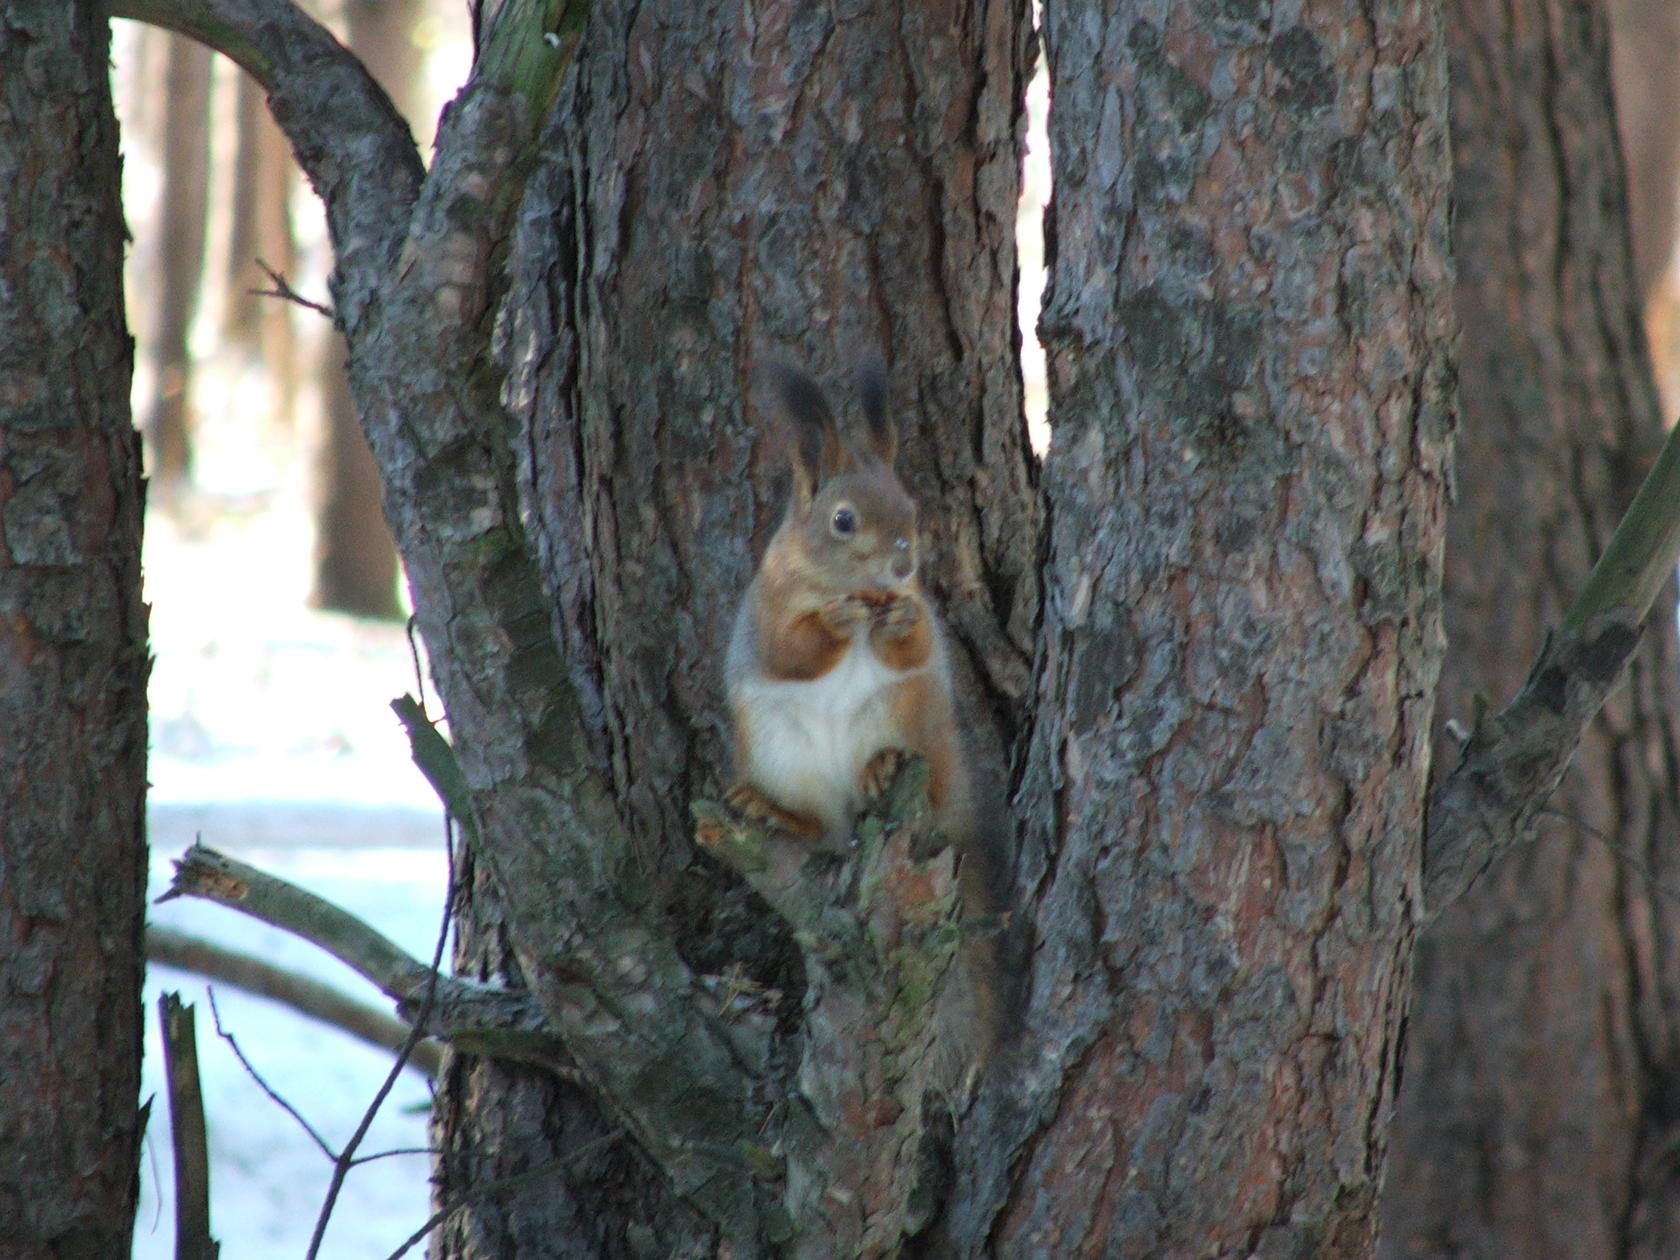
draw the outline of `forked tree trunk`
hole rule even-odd
[[[187,341],[198,306],[203,273],[208,199],[209,120],[212,55],[206,47],[184,37],[172,36],[168,42],[166,78],[167,106],[161,111],[163,182],[158,228],[161,238],[158,288],[148,321],[155,383],[144,426],[151,448],[151,477],[168,491],[190,477],[192,461],[191,356]]]
[[[0,1210],[6,1255],[27,1256],[127,1256],[138,1185],[141,945],[146,861],[144,841],[146,622],[140,599],[141,453],[130,419],[131,344],[123,321],[121,216],[116,128],[108,86],[108,25],[101,5],[63,0],[12,0],[0,21],[0,312],[0,1052]]]
[[[1025,1046],[960,1140],[969,1158],[963,1241],[1000,1256],[1369,1256],[1411,968],[1433,691],[1440,657],[1439,566],[1452,421],[1445,58],[1435,5],[1382,0],[1318,5],[1289,22],[1264,6],[1049,2],[1045,7],[1055,179],[1045,312],[1052,442],[1044,474],[1052,524],[1032,736],[1016,812],[1027,828],[1022,877],[1035,936]]]
[[[1674,1256],[1680,1248],[1680,1205],[1672,1170],[1677,1130],[1669,1089],[1680,1046],[1680,908],[1663,888],[1680,884],[1676,855],[1680,689],[1671,594],[1659,598],[1631,675],[1590,731],[1534,843],[1513,852],[1422,938],[1394,1155],[1383,1208],[1388,1256],[1543,1256],[1557,1260]],[[1464,326],[1459,495],[1449,523],[1446,613],[1450,642],[1440,713],[1471,725],[1478,694],[1499,706],[1520,686],[1529,660],[1585,579],[1662,439],[1629,254],[1603,10],[1565,0],[1455,0],[1448,24],[1452,54],[1459,312]]]
[[[636,870],[694,966],[713,974],[733,967],[796,998],[802,977],[783,928],[763,903],[693,850],[687,800],[717,794],[728,771],[720,663],[734,608],[781,510],[786,476],[765,414],[748,401],[754,370],[777,356],[803,361],[849,406],[852,370],[872,346],[886,350],[904,440],[900,468],[923,509],[927,572],[961,651],[978,747],[995,779],[1020,718],[1036,599],[1034,470],[1024,431],[1015,355],[1013,230],[1026,54],[1026,5],[962,0],[834,15],[825,5],[668,2],[592,4],[589,31],[521,215],[506,357],[535,534],[573,678],[589,701],[587,723],[637,842]],[[714,1235],[624,1143],[599,1149],[527,1193],[535,1220],[572,1219],[537,1256],[621,1255],[636,1241],[660,1255],[713,1255]],[[450,1155],[487,1177],[599,1139],[609,1128],[573,1090],[490,1064],[475,1064],[443,1089]],[[444,1255],[477,1258],[511,1245],[519,1213],[504,1203],[478,1203],[453,1218]],[[481,886],[478,924],[493,925],[497,911]],[[467,1184],[446,1174],[441,1195]]]

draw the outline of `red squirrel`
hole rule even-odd
[[[846,845],[856,812],[887,787],[906,753],[921,755],[929,767],[928,796],[939,829],[959,854],[963,914],[974,928],[963,951],[967,1008],[975,1023],[964,1035],[974,1066],[984,1066],[998,1039],[1004,988],[998,958],[997,855],[983,849],[968,761],[960,735],[948,649],[930,602],[918,583],[917,510],[892,468],[898,447],[896,426],[887,409],[884,366],[872,359],[858,375],[864,424],[854,436],[843,435],[821,391],[806,375],[788,367],[774,368],[769,383],[788,439],[793,488],[787,510],[741,603],[727,653],[726,674],[738,779],[725,798],[739,812],[819,843]]]
[[[971,786],[955,718],[951,668],[942,634],[919,583],[916,509],[892,468],[897,449],[896,425],[886,411],[884,369],[874,360],[859,375],[865,425],[852,442],[842,436],[823,394],[809,378],[791,367],[774,368],[770,384],[788,437],[793,484],[789,507],[738,610],[725,668],[739,779],[726,798],[736,810],[813,840],[844,843],[856,812],[886,786],[905,752],[922,755],[929,767],[929,797],[939,828],[959,850],[974,830]]]

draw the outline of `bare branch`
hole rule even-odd
[[[1498,856],[1530,835],[1534,822],[1569,766],[1583,733],[1622,674],[1639,641],[1639,615],[1623,610],[1595,616],[1580,630],[1560,630],[1544,648],[1521,692],[1503,712],[1479,725],[1456,766],[1433,789],[1425,835],[1424,919],[1429,922],[1463,893]]]
[[[370,1045],[393,1052],[407,1040],[409,1025],[351,998],[334,987],[248,954],[166,927],[150,925],[145,938],[148,961],[180,969],[286,1005],[301,1014],[331,1026]],[[410,1060],[416,1069],[435,1079],[441,1064],[441,1050],[435,1041],[418,1044]]]
[[[272,1101],[295,1121],[329,1160],[336,1160],[338,1156],[320,1133],[294,1105],[276,1090],[256,1068],[245,1054],[234,1036],[224,1026],[221,1021],[213,990],[209,990],[209,998],[216,1032],[227,1044],[249,1077],[264,1093]]]
[[[447,817],[444,821],[445,850],[449,863],[449,876],[437,935],[419,1010],[415,1017],[415,1025],[399,1049],[394,1063],[366,1109],[355,1131],[343,1150],[335,1159],[333,1173],[315,1227],[307,1253],[307,1260],[315,1260],[344,1181],[355,1164],[355,1154],[400,1075],[402,1069],[420,1039],[420,1030],[430,1015],[436,1001],[441,964],[448,938],[456,890],[453,825]]]
[[[194,845],[178,860],[175,880],[164,897],[191,896],[217,902],[309,941],[340,959],[391,998],[405,1018],[417,1011],[432,971],[355,916],[281,879],[201,845]],[[539,1009],[523,994],[469,982],[457,977],[439,976],[436,1006],[424,1032],[447,1041],[461,1051],[531,1063],[572,1078],[576,1070]]]
[[[489,1181],[464,1194],[452,1198],[432,1215],[389,1256],[387,1260],[400,1260],[454,1213],[464,1207],[487,1198],[497,1197],[534,1183],[558,1171],[567,1164],[622,1141],[626,1135],[620,1130],[592,1140],[573,1150],[519,1173]]]
[[[268,92],[271,111],[293,146],[296,157],[324,202],[339,268],[369,286],[385,274],[406,231],[409,214],[425,171],[405,121],[359,60],[290,0],[109,0],[109,13],[177,31],[223,53],[247,70]]]
[[[1555,634],[1547,642],[1517,698],[1494,719],[1478,722],[1452,771],[1438,779],[1431,796],[1424,851],[1424,916],[1428,922],[1456,899],[1507,849],[1530,836],[1535,821],[1571,762],[1582,735],[1620,678],[1639,643],[1641,626],[1659,592],[1669,585],[1680,551],[1680,428],[1671,430],[1649,474]]]
[[[270,290],[254,289],[248,291],[253,295],[273,297],[290,302],[323,315],[330,321],[336,321],[336,314],[331,307],[304,297],[293,289],[282,274],[268,264],[265,260],[258,258],[255,263],[269,278],[273,286]]]
[[[490,349],[494,313],[505,283],[500,264],[544,124],[581,29],[581,0],[506,0],[484,25],[473,78],[443,117],[431,172],[423,176],[406,130],[359,64],[286,0],[114,0],[124,12],[187,27],[245,57],[269,88],[275,116],[326,204],[336,256],[332,299],[349,342],[352,392],[385,483],[387,515],[402,556],[472,802],[484,864],[507,896],[509,937],[532,994],[598,1093],[682,1194],[718,1224],[729,1246],[757,1248],[764,1229],[764,1186],[741,1150],[755,1141],[764,1115],[754,1082],[766,1067],[751,1017],[721,1018],[714,993],[685,963],[632,876],[631,847],[607,777],[595,764],[521,519],[500,376]]]

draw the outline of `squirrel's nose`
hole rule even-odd
[[[894,540],[894,554],[891,561],[891,571],[895,579],[900,582],[906,581],[915,571],[915,559],[908,540],[901,537]]]

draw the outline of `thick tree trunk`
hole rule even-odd
[[[148,323],[155,383],[144,426],[151,447],[151,477],[167,491],[190,477],[192,458],[191,359],[188,338],[199,300],[203,272],[208,199],[209,117],[212,54],[207,48],[183,37],[170,37],[166,68],[167,104],[162,116],[163,156],[163,191],[160,212],[159,285]]]
[[[1452,421],[1446,66],[1434,5],[1347,0],[1281,24],[1263,5],[1046,4],[1054,190],[1049,286],[1041,324],[1048,355],[1052,445],[1044,473],[1052,523],[1033,732],[1016,809],[1028,828],[1022,863],[1035,944],[1021,1058],[963,1134],[967,1187],[958,1237],[1002,1255],[1366,1257],[1370,1251],[1409,980],[1434,682],[1440,657],[1439,566]]]
[[[80,0],[11,0],[0,20],[0,1048],[0,1210],[6,1254],[24,1257],[126,1256],[138,1184],[141,943],[144,904],[145,612],[140,602],[141,452],[130,419],[131,344],[123,322],[121,219],[116,125],[108,92],[108,25],[101,6]]]
[[[507,342],[513,409],[524,426],[520,475],[571,675],[588,702],[586,722],[638,847],[633,864],[694,967],[715,974],[733,967],[796,998],[802,979],[784,928],[756,897],[693,850],[687,800],[718,793],[730,764],[721,709],[723,648],[734,609],[781,509],[785,478],[767,417],[748,403],[753,370],[778,355],[808,363],[848,403],[853,369],[872,346],[886,350],[905,449],[900,466],[923,509],[930,575],[962,653],[979,749],[996,779],[1020,715],[1036,601],[1034,468],[1024,433],[1015,353],[1013,229],[1026,49],[1024,4],[956,2],[837,15],[820,6],[720,3],[592,4],[589,32],[521,217]],[[715,1235],[625,1143],[530,1192],[577,1204],[578,1228],[551,1235],[549,1255],[624,1254],[637,1239],[662,1255],[713,1255]],[[518,1074],[485,1064],[449,1101],[453,1146],[486,1149],[478,1135],[511,1133],[522,1108],[550,1117],[541,1135],[558,1153],[600,1134],[603,1123],[559,1084],[546,1107],[532,1103]],[[506,1205],[480,1204],[457,1215],[449,1256],[497,1255],[514,1227]],[[481,1176],[528,1166],[534,1155],[518,1148],[503,1163],[482,1160]]]
[[[316,518],[314,602],[322,608],[364,616],[390,618],[402,615],[397,596],[399,565],[395,544],[383,515],[380,473],[361,428],[348,382],[343,339],[335,330],[324,337],[317,360],[322,402],[322,441],[316,464]],[[420,57],[411,35],[420,10],[415,0],[351,0],[343,7],[349,45],[406,117],[412,117]]]
[[[1675,885],[1680,690],[1671,595],[1660,597],[1630,678],[1588,734],[1536,840],[1501,863],[1422,938],[1394,1157],[1384,1201],[1385,1253],[1398,1256],[1658,1257],[1680,1251],[1680,1209],[1670,1157],[1677,1136],[1668,1088],[1680,1046],[1680,910],[1658,885]],[[1603,548],[1663,435],[1639,323],[1639,292],[1630,266],[1622,178],[1609,90],[1607,36],[1601,8],[1558,0],[1456,0],[1451,17],[1459,313],[1465,328],[1458,502],[1450,516],[1446,612],[1450,645],[1442,686],[1442,716],[1473,723],[1477,695],[1503,703]]]

